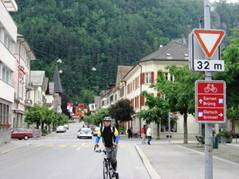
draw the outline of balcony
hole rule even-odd
[[[16,0],[3,0],[4,5],[9,12],[14,12],[18,11],[18,7],[16,2],[14,1]]]
[[[27,92],[33,90],[33,84],[32,83],[28,83],[26,86],[26,90]]]
[[[0,61],[1,61],[9,68],[13,71],[15,71],[16,65],[16,61],[14,57],[9,50],[5,47],[1,41],[0,42],[0,52],[1,56],[0,57]],[[1,16],[1,12],[0,14]]]
[[[17,38],[17,27],[11,16],[8,11],[7,7],[5,7],[5,2],[4,0],[4,5],[2,1],[0,1],[0,26],[4,27],[5,31],[6,30],[13,41],[16,42]]]
[[[4,82],[1,80],[0,81],[0,88],[1,86],[0,94],[0,98],[1,98],[5,100],[10,102],[14,102],[14,88],[8,84]]]
[[[32,100],[27,99],[26,101],[25,99],[25,106],[29,107],[33,106],[33,104]]]

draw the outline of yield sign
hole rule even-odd
[[[193,31],[203,51],[208,58],[211,59],[215,53],[223,39],[225,32],[222,30],[211,30],[197,29]]]

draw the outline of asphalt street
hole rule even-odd
[[[26,141],[12,141],[16,145],[21,145],[22,147],[8,153],[0,155],[0,179],[98,179],[103,178],[102,173],[102,166],[103,154],[96,153],[93,151],[94,143],[94,139],[76,139],[77,130],[80,128],[80,124],[71,124],[69,130],[63,134],[58,134],[54,133],[46,137],[43,137],[39,139],[34,139]],[[118,157],[118,171],[121,179],[149,179],[148,173],[136,151],[134,145],[134,141],[129,141],[126,139],[122,139],[119,144]]]

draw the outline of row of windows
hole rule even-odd
[[[11,85],[12,83],[12,72],[7,66],[0,62],[0,79],[7,83]]]
[[[7,49],[11,51],[12,44],[14,43],[11,39],[6,31],[2,28],[0,28],[0,40],[4,45]]]
[[[131,106],[135,109],[140,107],[141,106],[145,106],[145,97],[141,95],[142,96],[138,96],[132,99],[131,100]]]
[[[140,84],[140,78],[138,77],[136,78],[132,81],[132,82],[127,85],[127,92],[128,94],[135,90],[139,88]]]
[[[171,73],[164,73],[165,79],[171,81],[175,81],[175,76],[170,74]]]
[[[0,104],[0,123],[1,125],[8,124],[9,124],[9,120],[10,114],[9,116],[10,112],[9,105],[8,105],[1,103]]]

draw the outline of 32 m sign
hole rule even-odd
[[[224,61],[222,60],[195,60],[194,63],[194,71],[211,71],[215,72],[218,71],[216,72],[224,71]]]

